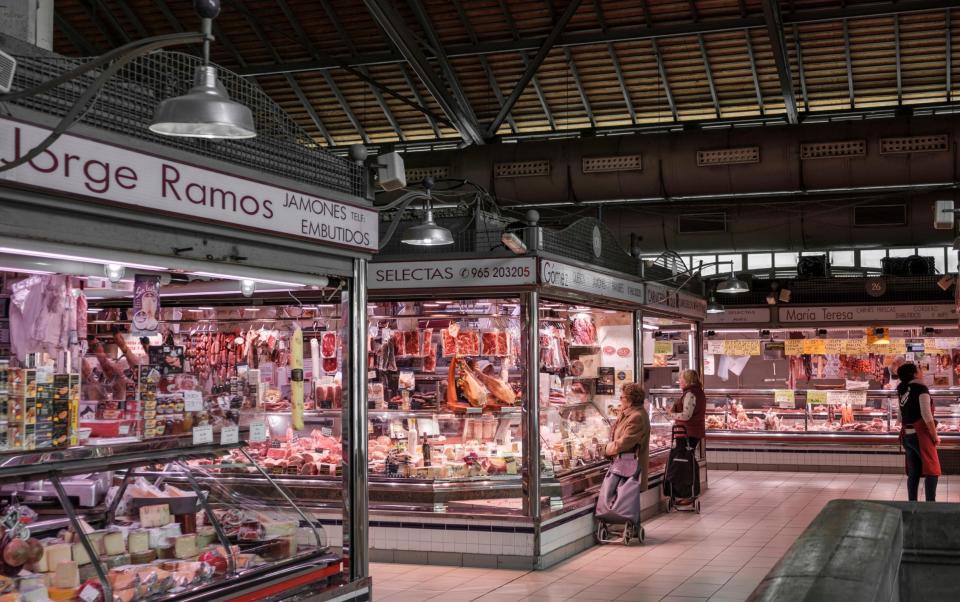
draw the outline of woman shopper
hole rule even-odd
[[[681,389],[681,396],[675,403],[669,416],[674,419],[676,427],[684,427],[686,431],[686,439],[681,438],[677,439],[677,445],[686,444],[695,449],[705,436],[705,421],[706,399],[700,380],[698,372],[694,370],[685,370],[680,373],[679,382]]]
[[[905,452],[905,461],[907,476],[908,501],[917,501],[920,477],[924,476],[924,481],[926,501],[936,501],[936,491],[941,470],[937,450],[940,441],[937,433],[932,400],[928,388],[920,382],[922,374],[915,364],[905,363],[898,368],[897,375],[900,382],[897,388],[899,403],[901,428],[900,439]]]
[[[640,492],[647,490],[649,456],[650,426],[649,417],[644,407],[645,393],[641,385],[634,383],[623,385],[620,398],[620,413],[611,432],[611,437],[604,450],[607,457],[614,458],[622,454],[630,454],[635,452],[641,469]]]

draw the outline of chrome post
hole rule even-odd
[[[349,403],[343,407],[343,456],[346,461],[343,473],[344,497],[344,515],[343,546],[345,555],[349,555],[349,575],[351,582],[369,576],[368,539],[369,530],[368,517],[368,447],[367,432],[368,428],[367,397],[367,259],[355,259],[353,263],[353,279],[348,293],[350,318],[348,338],[349,356]]]
[[[526,404],[522,432],[522,442],[525,459],[522,472],[523,511],[535,523],[535,530],[539,530],[539,523],[541,516],[540,496],[541,490],[541,474],[539,424],[540,413],[539,392],[539,293],[535,291],[524,294],[523,302],[526,326],[524,347],[526,351],[527,371]],[[535,556],[539,554],[539,549],[534,549]]]

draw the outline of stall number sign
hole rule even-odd
[[[414,289],[520,286],[536,284],[536,267],[535,258],[530,257],[509,258],[412,262],[388,262],[368,264],[367,284],[370,290]]]
[[[180,161],[175,161],[66,133],[31,161],[14,169],[0,172],[0,181],[36,189],[51,190],[93,202],[122,206],[155,214],[174,215],[198,221],[257,231],[334,246],[374,252],[378,250],[379,223],[375,210],[315,196],[304,192],[218,172]],[[0,162],[9,162],[22,156],[49,135],[49,129],[0,117]]]
[[[792,390],[775,390],[774,395],[775,402],[779,408],[790,409],[795,409],[795,392]]]

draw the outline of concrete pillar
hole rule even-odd
[[[53,44],[54,0],[0,0],[0,33],[29,43],[47,50],[53,50]]]

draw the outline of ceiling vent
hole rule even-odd
[[[891,204],[889,205],[871,205],[859,206],[854,208],[854,225],[863,227],[884,226],[903,226],[907,224],[907,212],[905,204]]]
[[[738,164],[760,163],[760,150],[757,145],[752,147],[747,147],[697,151],[697,163],[698,167]]]
[[[532,177],[533,176],[550,176],[550,160],[530,160],[527,161],[496,163],[494,173],[496,178]]]
[[[901,154],[919,152],[943,152],[949,150],[949,143],[947,134],[940,135],[930,135],[906,137],[884,138],[880,138],[880,154]]]
[[[691,213],[683,214],[678,216],[678,233],[683,234],[710,233],[719,233],[726,232],[726,214],[723,212],[715,212],[713,213]]]
[[[593,173],[629,171],[642,171],[642,162],[640,153],[633,155],[608,156],[604,157],[582,157],[582,173],[586,174]]]
[[[866,140],[849,140],[845,141],[807,143],[800,144],[800,157],[804,160],[832,158],[866,157]]]
[[[433,167],[420,167],[408,168],[405,170],[407,182],[419,182],[430,176],[436,180],[449,177],[449,167],[445,166],[435,166]]]

